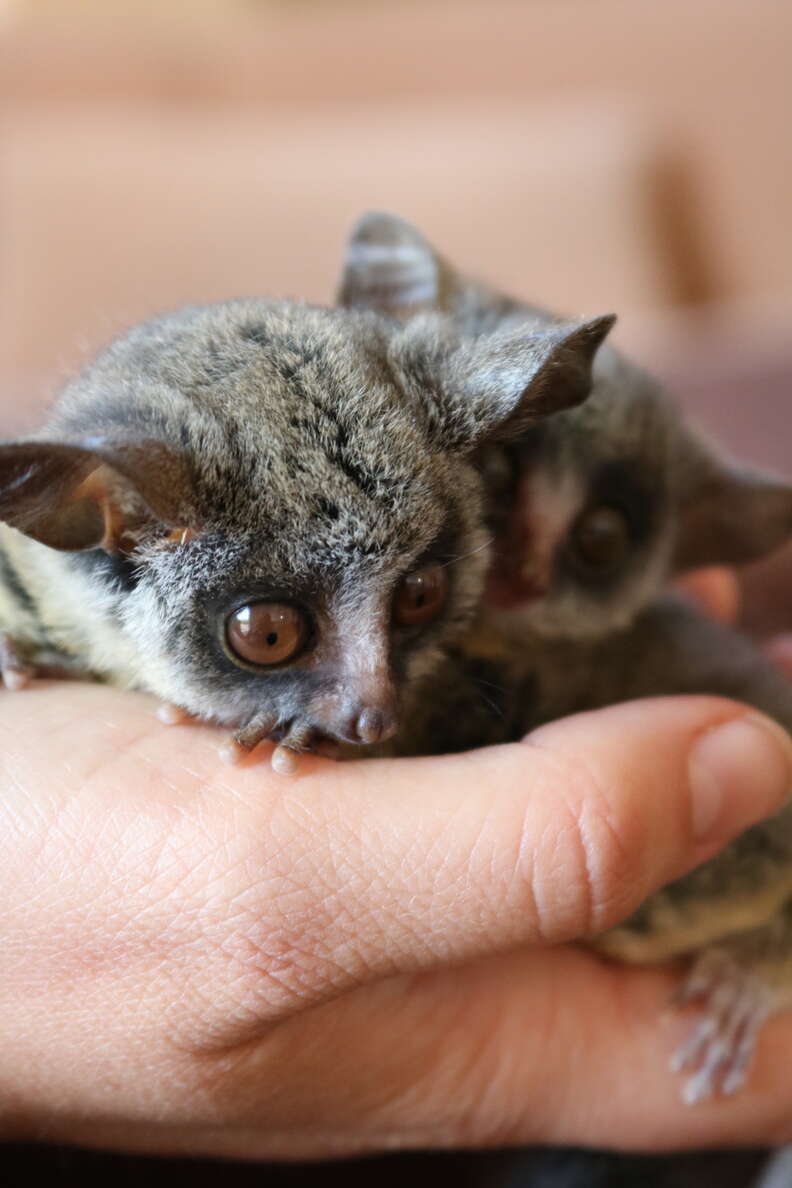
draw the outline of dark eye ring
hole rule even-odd
[[[284,664],[296,658],[304,648],[310,634],[307,616],[303,611],[289,603],[260,601],[248,603],[239,607],[227,617],[225,625],[225,639],[228,651],[232,658],[251,666],[265,668]]]
[[[438,564],[425,566],[404,577],[397,588],[393,599],[393,622],[401,626],[421,626],[433,620],[439,613],[446,601],[448,590],[448,576],[446,567]]]
[[[617,506],[602,504],[585,509],[574,524],[570,537],[575,559],[592,572],[605,573],[618,567],[627,556],[631,543],[630,523],[625,513]]]

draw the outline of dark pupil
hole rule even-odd
[[[307,622],[303,613],[290,604],[261,601],[242,606],[231,615],[226,624],[226,640],[233,655],[250,664],[257,665],[271,665],[284,663],[294,657],[300,652],[307,637]]]
[[[627,550],[629,543],[629,531],[625,516],[619,509],[603,505],[586,512],[577,525],[575,536],[578,551],[585,562],[593,567],[604,568],[610,567],[621,561]]]
[[[445,569],[437,565],[430,565],[409,575],[404,579],[396,593],[394,604],[394,618],[397,623],[407,626],[416,626],[427,622],[435,616],[444,604],[447,592],[447,574]]]

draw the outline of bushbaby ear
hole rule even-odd
[[[417,319],[403,332],[401,348],[397,348],[401,369],[424,404],[429,419],[446,448],[471,449],[486,440],[507,440],[518,436],[543,417],[576,406],[586,399],[592,387],[592,366],[597,351],[616,320],[612,314],[586,322],[554,324],[539,332],[521,329],[448,343],[446,328],[435,319]]]
[[[185,463],[175,450],[158,441],[113,442],[99,437],[72,442],[27,441],[0,445],[0,519],[48,547],[75,552],[103,547],[109,552],[127,552],[152,523],[174,528],[185,523],[188,516],[188,477]]]
[[[337,298],[338,305],[368,309],[404,320],[421,312],[445,309],[450,302],[455,286],[455,274],[418,230],[406,221],[390,213],[373,211],[364,215],[354,227],[347,243],[342,275]]]
[[[592,385],[592,368],[597,351],[615,323],[617,316],[609,314],[584,322],[557,325],[537,335],[526,336],[524,332],[511,333],[498,342],[498,334],[483,341],[479,368],[473,372],[472,381],[478,392],[477,403],[482,405],[482,416],[486,421],[489,408],[490,429],[486,435],[492,439],[503,440],[517,437],[540,418],[579,405],[589,396]]]
[[[678,530],[673,560],[677,570],[684,570],[711,564],[741,564],[760,558],[781,546],[792,534],[792,486],[779,478],[720,457],[701,446],[695,469],[691,466],[684,475],[678,505]]]

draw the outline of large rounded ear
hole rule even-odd
[[[458,283],[455,273],[418,230],[405,220],[385,212],[373,211],[366,214],[355,224],[347,243],[337,302],[341,306],[369,309],[403,320],[430,310],[443,311],[450,308]]]
[[[414,399],[421,404],[436,439],[446,449],[469,450],[488,440],[504,440],[517,437],[543,417],[576,406],[586,399],[592,387],[592,366],[597,351],[616,320],[612,314],[584,322],[554,324],[537,333],[522,329],[462,340],[451,345],[437,319],[417,318],[404,331],[394,350],[394,361]]]
[[[153,525],[168,528],[189,526],[189,482],[186,464],[177,451],[159,441],[115,442],[94,437],[77,441],[25,441],[0,445],[0,519],[41,543],[60,550],[77,551],[102,548],[109,552],[128,552]]]
[[[757,559],[773,551],[787,541],[792,533],[792,485],[779,477],[746,467],[718,454],[703,442],[687,432],[679,486],[677,538],[673,559],[677,571],[713,564],[741,564]]]

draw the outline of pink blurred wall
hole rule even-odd
[[[147,313],[179,303],[253,292],[288,293],[330,300],[344,235],[354,216],[370,205],[388,206],[414,218],[453,258],[515,290],[570,312],[619,311],[621,343],[682,374],[705,318],[707,350],[727,364],[754,347],[783,353],[792,298],[792,221],[788,217],[792,163],[790,58],[792,5],[773,0],[664,0],[660,5],[621,0],[408,0],[397,5],[359,0],[202,5],[199,20],[185,4],[62,3],[19,3],[0,33],[0,215],[3,243],[0,277],[0,368],[15,423],[31,419],[55,383],[116,330]]]

